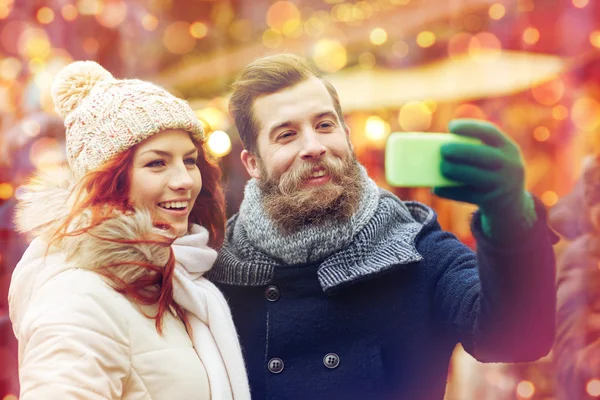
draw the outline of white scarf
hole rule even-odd
[[[172,245],[176,261],[173,282],[174,301],[186,310],[189,323],[192,329],[191,338],[195,349],[207,372],[212,400],[243,400],[250,399],[249,386],[240,345],[229,308],[224,297],[217,287],[202,276],[211,268],[218,253],[207,245],[209,235],[206,229],[198,225],[193,225],[189,234],[176,239]]]

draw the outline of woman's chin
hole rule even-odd
[[[173,223],[172,225],[176,236],[179,237],[184,236],[188,231],[188,224],[187,222],[183,223],[179,222],[180,223]]]

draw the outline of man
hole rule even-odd
[[[555,299],[553,237],[546,225],[544,209],[524,189],[524,169],[517,146],[491,124],[465,120],[451,122],[451,132],[482,139],[486,146],[455,144],[443,147],[443,174],[466,185],[452,188],[435,188],[439,196],[480,205],[471,225],[479,247],[476,254],[450,234],[441,230],[433,210],[422,204],[403,201],[376,186],[354,156],[337,93],[306,60],[287,54],[264,57],[249,65],[234,85],[230,108],[244,145],[241,158],[252,179],[248,182],[239,212],[228,223],[226,241],[210,274],[228,298],[246,359],[254,399],[443,399],[450,355],[459,341],[478,360],[499,362],[532,361],[548,353],[553,342]]]

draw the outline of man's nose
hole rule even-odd
[[[306,161],[315,160],[320,159],[326,155],[327,149],[321,141],[321,135],[313,130],[308,131],[303,134],[303,147],[300,153],[301,158]]]

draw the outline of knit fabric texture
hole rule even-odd
[[[64,120],[66,131],[66,141],[68,164],[78,177],[95,169],[118,154],[159,132],[168,129],[182,129],[190,133],[193,139],[199,141],[204,140],[203,127],[186,101],[177,98],[162,88],[149,82],[135,79],[117,80],[100,65],[91,61],[77,61],[66,66],[57,76],[53,82],[51,92],[56,110]]]
[[[398,264],[407,264],[423,259],[415,247],[416,238],[423,227],[436,218],[432,209],[418,202],[403,202],[391,193],[378,188],[378,205],[372,216],[356,234],[351,243],[325,258],[316,262],[320,264],[317,272],[319,283],[325,293],[332,293],[339,288],[351,282],[358,281],[377,274]],[[246,286],[259,286],[268,284],[273,278],[277,268],[287,268],[286,264],[269,256],[251,244],[245,229],[239,221],[239,214],[232,217],[228,222],[226,238],[213,267],[205,276],[209,279],[220,284]]]
[[[239,224],[233,233],[235,239],[244,234],[252,245],[271,257],[280,260],[289,265],[308,263],[321,260],[349,244],[357,233],[367,224],[374,214],[378,204],[379,193],[376,183],[368,177],[366,170],[361,165],[362,194],[357,211],[347,221],[342,221],[329,219],[319,223],[307,225],[298,231],[290,234],[283,234],[269,217],[265,211],[262,199],[262,194],[256,179],[252,179],[246,184],[244,198],[239,211]]]

